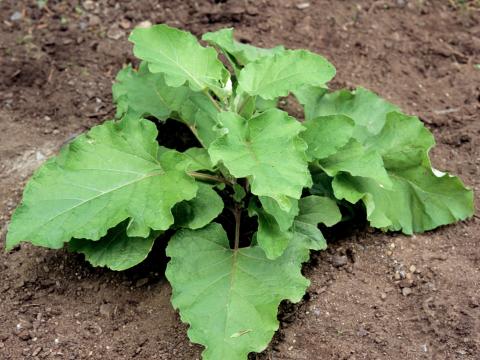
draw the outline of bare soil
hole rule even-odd
[[[5,227],[26,180],[35,168],[74,136],[114,115],[110,89],[114,76],[123,64],[132,60],[131,47],[126,38],[132,27],[143,21],[167,23],[199,34],[222,27],[235,27],[242,41],[265,46],[283,44],[292,48],[306,48],[323,54],[336,65],[338,72],[333,88],[366,86],[399,105],[408,113],[418,114],[434,133],[439,146],[432,152],[435,168],[452,170],[480,195],[480,118],[480,68],[480,13],[473,2],[452,0],[330,1],[326,0],[164,1],[50,1],[41,9],[38,1],[4,0],[0,2],[0,222],[3,246]],[[346,235],[331,235],[329,251],[314,254],[304,270],[312,283],[306,298],[298,305],[284,304],[280,312],[281,328],[270,347],[256,359],[457,359],[480,360],[480,221],[476,216],[468,221],[413,237],[376,232],[369,229],[343,229]],[[77,255],[23,245],[11,253],[0,252],[0,359],[200,359],[201,347],[189,344],[186,329],[168,303],[171,291],[163,275],[165,260],[161,244],[144,265],[124,273],[92,268]]]

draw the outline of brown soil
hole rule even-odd
[[[406,112],[420,115],[437,137],[438,147],[432,152],[435,166],[461,175],[465,182],[480,194],[480,122],[477,115],[480,107],[480,64],[480,11],[459,0],[309,1],[308,8],[300,9],[303,1],[278,0],[168,1],[48,1],[48,7],[39,10],[36,1],[5,0],[0,2],[0,205],[0,224],[3,230],[31,172],[68,139],[113,115],[110,87],[116,71],[133,58],[126,36],[131,27],[145,20],[182,27],[197,34],[222,27],[234,26],[241,40],[268,47],[281,43],[293,48],[306,48],[326,55],[339,70],[334,87],[366,86],[403,107]],[[313,283],[301,305],[284,305],[279,315],[282,325],[272,345],[257,359],[480,359],[480,223],[478,218],[417,236],[388,235],[366,230],[348,230],[349,235],[331,243],[329,251],[316,254],[304,270]],[[0,254],[0,359],[198,359],[202,348],[188,343],[185,327],[169,304],[170,289],[163,276],[164,260],[161,247],[142,267],[123,273],[91,268],[80,256],[23,245],[16,251]],[[347,255],[347,265],[336,267],[344,260]]]

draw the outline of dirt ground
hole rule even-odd
[[[366,86],[401,106],[406,112],[419,115],[434,133],[439,146],[433,151],[434,167],[458,173],[468,185],[480,193],[480,67],[480,12],[473,2],[452,0],[330,1],[271,0],[123,1],[48,1],[46,7],[40,8],[42,1],[0,0],[0,220],[2,248],[6,225],[28,176],[48,156],[75,135],[112,116],[111,83],[120,66],[132,60],[131,47],[125,38],[132,27],[145,20],[181,27],[197,34],[223,27],[235,26],[240,40],[269,47],[280,43],[292,48],[305,48],[321,53],[336,64],[338,75],[332,87]],[[313,282],[302,304],[281,306],[281,327],[269,349],[251,359],[407,359],[480,359],[480,222],[478,216],[468,221],[413,237],[384,234],[366,229],[345,229],[346,236],[331,236],[331,249],[314,255],[304,271]],[[144,265],[122,274],[90,267],[80,256],[23,245],[11,253],[0,252],[0,359],[200,359],[201,347],[189,344],[185,327],[169,304],[171,290],[163,275],[165,260],[161,244]]]

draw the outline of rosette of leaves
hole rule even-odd
[[[363,209],[371,227],[406,233],[421,232],[468,218],[473,212],[473,194],[458,178],[433,169],[428,154],[434,143],[433,136],[417,117],[405,115],[398,108],[365,89],[329,91],[326,84],[335,76],[335,68],[325,58],[305,50],[262,49],[235,41],[231,28],[205,34],[202,39],[211,46],[202,46],[193,35],[163,24],[136,30],[130,36],[134,53],[141,61],[138,68],[128,66],[119,72],[113,90],[117,111],[115,120],[107,121],[75,139],[37,170],[26,186],[21,203],[12,217],[5,246],[10,250],[22,241],[59,250],[67,243],[70,250],[82,253],[92,265],[122,270],[135,266],[146,258],[156,240],[168,241],[167,254],[170,260],[165,274],[173,288],[172,304],[190,326],[188,333],[191,341],[204,346],[203,358],[213,360],[238,360],[265,349],[278,327],[277,310],[282,299],[298,303],[310,283],[301,273],[302,262],[308,261],[310,250],[323,250],[327,245],[318,225],[329,227],[341,221],[344,205],[356,204],[353,209]],[[194,145],[182,151],[157,141],[176,135],[158,133],[157,124],[168,120],[177,121],[195,137]],[[301,122],[276,106],[279,99],[292,93],[304,107],[305,121]],[[169,229],[170,239],[159,236]],[[224,55],[225,63],[219,60],[218,52]]]

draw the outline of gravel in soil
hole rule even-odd
[[[471,1],[293,1],[289,0],[201,1],[21,1],[5,0],[0,3],[0,219],[3,245],[6,224],[19,199],[24,183],[35,168],[76,135],[114,115],[110,90],[113,78],[122,65],[133,60],[126,35],[139,23],[167,23],[199,34],[222,27],[234,26],[241,41],[267,47],[282,44],[292,48],[306,48],[323,54],[335,64],[339,73],[332,88],[365,86],[401,106],[406,112],[419,115],[434,133],[439,146],[432,153],[435,167],[459,174],[479,195],[480,79],[480,13]],[[478,216],[469,221],[412,237],[359,229],[345,229],[346,236],[332,236],[330,250],[315,254],[303,270],[313,283],[300,305],[283,304],[279,316],[281,327],[270,347],[255,359],[480,359],[480,229]],[[165,258],[161,243],[144,265],[122,274],[90,267],[80,256],[22,245],[10,253],[0,253],[0,359],[199,359],[202,348],[188,343],[186,328],[169,304],[170,289],[163,276]]]

